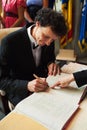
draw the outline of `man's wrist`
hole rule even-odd
[[[72,74],[70,74],[70,82],[74,81],[75,79],[74,80],[74,75]]]

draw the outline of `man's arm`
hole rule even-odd
[[[12,78],[11,74],[11,70],[9,62],[9,52],[8,41],[5,37],[1,42],[0,47],[0,89],[4,90],[8,96],[9,98],[11,94],[12,96],[13,94],[13,97],[17,95],[18,96],[20,97],[17,97],[21,100],[30,94],[29,93],[29,92],[27,88],[28,81],[26,80],[20,80],[13,78]]]
[[[75,80],[78,86],[78,87],[82,87],[80,86],[87,84],[87,70],[82,70],[84,71],[78,71],[80,72],[73,73]]]

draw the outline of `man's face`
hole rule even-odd
[[[58,38],[52,31],[50,27],[51,26],[46,27],[42,27],[38,24],[36,24],[35,34],[35,38],[38,44],[42,46],[46,45],[49,46],[52,42]]]

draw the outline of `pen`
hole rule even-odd
[[[35,77],[35,78],[40,80],[41,81],[43,80],[35,74],[32,75]]]
[[[35,74],[32,75],[37,79],[43,80]],[[49,87],[48,84],[47,87]]]
[[[32,75],[37,79],[40,79],[40,77],[39,77],[35,74]]]

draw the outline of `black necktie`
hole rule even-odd
[[[33,49],[36,49],[39,45],[34,46],[36,45],[33,43]]]

